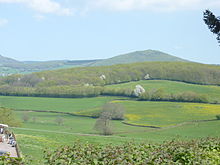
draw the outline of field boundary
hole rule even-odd
[[[131,126],[140,127],[144,127],[157,129],[161,129],[163,127],[151,126],[147,126],[143,125],[133,124],[122,121],[123,124]]]
[[[64,112],[49,110],[34,110],[20,109],[13,109],[14,111],[27,112],[37,112],[52,113],[56,113],[61,114],[74,116],[79,117],[85,117],[92,118],[96,118],[98,117],[86,115],[81,115],[73,113],[68,112]]]

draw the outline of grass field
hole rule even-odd
[[[44,112],[35,112],[31,111],[27,112],[21,111],[15,111],[17,117],[21,119],[26,113],[30,119],[26,122],[24,122],[21,128],[11,128],[15,133],[22,152],[25,155],[31,156],[34,161],[34,164],[42,164],[41,160],[43,156],[43,150],[47,149],[51,150],[62,145],[70,145],[75,141],[79,140],[85,142],[104,144],[111,143],[115,145],[131,141],[137,142],[160,143],[166,140],[179,139],[185,139],[183,140],[212,136],[219,136],[220,132],[219,128],[220,124],[220,120],[215,120],[215,115],[220,114],[220,105],[216,104],[183,103],[179,102],[160,102],[136,101],[128,98],[118,97],[106,97],[84,98],[79,99],[59,98],[21,97],[7,96],[0,96],[0,106],[2,106],[16,109],[31,110],[38,110],[66,112],[70,112],[83,115],[90,115],[98,112],[105,103],[110,102],[122,104],[126,108],[125,121],[132,124],[160,126],[162,129],[156,129],[144,127],[138,127],[126,125],[119,121],[112,121],[112,127],[114,134],[111,136],[101,136],[93,129],[96,119],[87,117],[73,116],[72,115]],[[55,119],[62,118],[63,122],[60,126]],[[211,120],[213,121],[207,121],[199,122],[193,120]]]
[[[116,97],[105,97],[85,98],[73,98],[75,99],[69,98],[52,98],[32,97],[18,97],[10,96],[12,97],[4,96],[0,96],[0,106],[14,109],[33,110],[48,110],[52,111],[69,112],[75,112],[88,109],[100,107],[104,105],[106,103],[113,100],[118,99],[120,98]]]
[[[165,127],[174,125],[179,124],[184,122],[188,122],[196,120],[210,120],[215,119],[216,115],[220,114],[220,105],[218,104],[206,104],[192,103],[170,102],[158,102],[144,101],[120,100],[110,101],[113,103],[118,103],[123,104],[126,110],[125,116],[125,120],[127,123],[146,126],[150,126]],[[88,115],[92,116],[95,114],[97,114],[97,110],[92,109],[87,111],[78,112],[78,114],[84,115]]]
[[[189,123],[184,125],[179,125],[179,126],[161,129],[156,129],[141,127],[135,127],[122,124],[120,121],[113,121],[112,126],[115,135],[109,136],[99,136],[95,130],[92,129],[96,120],[91,118],[83,117],[79,117],[67,115],[59,115],[51,113],[37,112],[28,112],[30,117],[29,121],[24,123],[22,128],[12,128],[16,135],[23,154],[26,155],[32,156],[35,163],[39,160],[42,160],[44,149],[52,150],[59,146],[66,145],[71,145],[74,141],[78,141],[101,144],[111,143],[115,145],[128,142],[128,141],[153,143],[160,143],[166,140],[179,139],[185,139],[183,140],[212,136],[220,136],[219,124],[220,126],[220,121],[200,122]],[[63,125],[58,125],[55,121],[57,117],[63,117]],[[16,112],[17,116],[22,117],[23,112]],[[32,120],[34,116],[35,120]]]
[[[186,83],[174,81],[162,80],[140,80],[142,81],[138,81],[132,82],[119,84],[113,85],[109,85],[105,87],[109,88],[113,88],[130,89],[135,89],[135,86],[139,84],[139,85],[143,86],[145,90],[158,89],[163,89],[165,93],[170,94],[174,94],[183,92],[188,91],[192,91],[196,93],[202,94],[206,94],[211,102],[217,101],[220,102],[220,88],[219,86],[207,85],[199,85]]]

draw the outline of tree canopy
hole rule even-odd
[[[0,107],[0,123],[9,125],[10,126],[20,126],[21,124],[21,123],[16,117],[13,111],[7,108]]]
[[[203,13],[204,17],[203,19],[204,21],[208,26],[208,27],[212,33],[217,34],[217,38],[215,38],[219,41],[217,42],[220,43],[220,17],[216,17],[211,11],[207,10]]]

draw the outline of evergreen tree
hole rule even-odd
[[[212,33],[217,34],[217,39],[220,44],[220,17],[216,17],[211,11],[207,10],[203,13],[204,17],[204,20],[203,18],[204,22],[208,25],[208,27]]]

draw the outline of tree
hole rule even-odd
[[[216,17],[211,11],[207,10],[203,13],[204,17],[204,20],[203,18],[204,22],[208,25],[208,27],[212,33],[217,34],[217,38],[215,38],[219,41],[217,42],[220,43],[220,17]]]
[[[101,113],[95,124],[94,129],[100,132],[100,134],[105,135],[109,135],[113,134],[112,130],[111,121],[112,119],[116,120],[120,120],[124,119],[124,113],[125,111],[122,105],[113,103],[108,103],[104,105]]]
[[[12,110],[11,110],[7,108],[0,107],[0,123],[9,125],[10,126],[20,126],[21,124],[21,123],[15,116]]]
[[[104,114],[100,116],[97,120],[95,124],[94,129],[100,132],[100,134],[105,135],[110,135],[114,134],[112,132],[112,128],[110,119],[108,115],[104,115]]]
[[[104,105],[103,108],[102,113],[100,114],[105,115],[110,117],[110,119],[117,120],[123,120],[124,118],[125,109],[124,108],[121,104],[115,103],[108,103]]]

